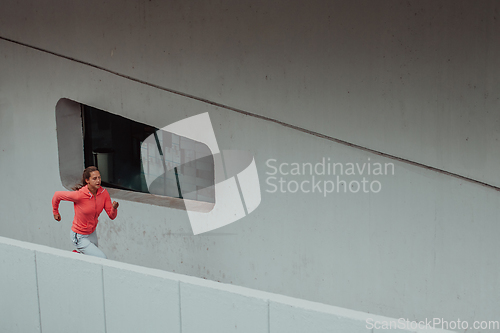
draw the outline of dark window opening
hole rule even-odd
[[[164,196],[188,199],[215,203],[214,182],[214,163],[212,154],[205,144],[161,130],[155,127],[141,123],[88,106],[82,105],[83,130],[84,142],[84,161],[85,167],[96,165],[100,170],[103,186],[122,190],[149,193]]]

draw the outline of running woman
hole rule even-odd
[[[101,178],[100,173],[96,167],[90,166],[84,170],[81,183],[72,189],[74,191],[56,191],[52,199],[53,215],[56,221],[62,220],[58,208],[61,200],[70,201],[74,203],[75,214],[71,230],[71,239],[79,252],[89,255],[103,258],[107,258],[105,254],[98,248],[98,243],[96,231],[99,216],[104,208],[110,219],[115,219],[117,215],[117,209],[119,205],[116,201],[111,202],[110,196],[107,190],[101,187]]]

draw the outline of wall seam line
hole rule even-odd
[[[0,40],[2,40],[16,44],[36,50],[85,65],[92,67],[117,76],[142,84],[161,90],[222,108],[252,117],[274,123],[311,135],[330,141],[335,142],[353,148],[361,150],[390,159],[422,168],[456,178],[499,191],[500,187],[471,178],[454,173],[428,165],[396,156],[342,140],[326,135],[275,119],[265,116],[249,112],[216,102],[161,86],[156,84],[151,83],[117,72],[105,68],[91,63],[41,48],[0,36]]]
[[[181,282],[179,279],[178,283],[178,287],[179,303],[179,315],[180,333],[182,333],[183,328],[182,325],[182,315],[181,298]]]
[[[38,304],[39,316],[40,333],[42,333],[42,329],[41,310],[40,303],[39,286],[38,275],[37,256],[37,251],[34,251],[35,267],[35,277],[36,281],[37,297]]]
[[[271,300],[267,299],[267,308],[268,312],[267,310],[268,318],[268,333],[271,333],[271,323],[270,306],[270,301]]]
[[[106,311],[105,293],[104,276],[104,267],[105,266],[101,265],[101,269],[102,287],[103,303],[103,307],[104,325],[104,331],[105,333],[107,332],[107,328]]]

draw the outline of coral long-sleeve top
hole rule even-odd
[[[71,229],[76,233],[87,235],[93,233],[97,226],[99,215],[104,209],[110,218],[111,219],[115,219],[117,215],[117,210],[113,208],[109,194],[107,190],[101,187],[98,190],[96,196],[93,196],[86,185],[77,191],[56,191],[52,199],[53,214],[59,214],[58,210],[60,201],[63,200],[70,201],[74,203],[75,214],[72,227]]]

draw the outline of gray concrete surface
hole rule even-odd
[[[498,320],[498,268],[499,194],[493,188],[360,150],[225,108],[160,89],[165,88],[273,119],[493,185],[499,186],[499,77],[498,1],[321,2],[163,2],[33,2],[4,2],[0,16],[0,170],[2,178],[0,235],[68,250],[72,247],[68,235],[73,213],[72,204],[61,204],[62,223],[52,220],[50,200],[54,191],[63,189],[60,177],[55,107],[60,98],[71,99],[133,120],[160,127],[203,112],[209,112],[220,148],[247,150],[255,156],[263,195],[259,208],[240,221],[210,233],[193,237],[185,211],[121,200],[118,218],[111,222],[103,215],[98,229],[100,247],[112,259],[387,316],[414,320],[437,317],[449,320]],[[342,176],[345,181],[379,181],[382,189],[377,193],[273,193],[267,160],[274,159],[277,163],[319,163],[324,157],[340,163],[395,163],[395,174]],[[286,183],[312,181],[311,175],[284,175]],[[335,181],[335,177],[318,175],[316,181]]]

